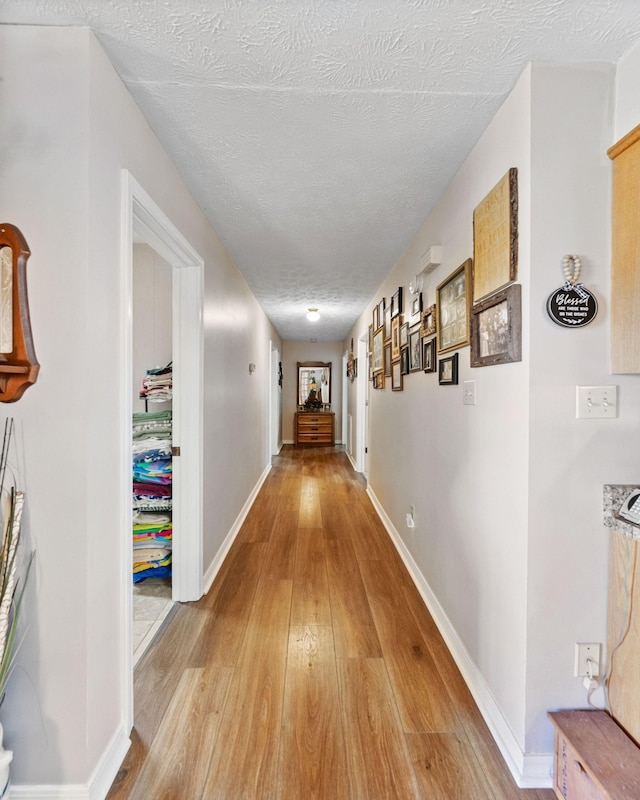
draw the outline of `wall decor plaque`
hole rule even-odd
[[[581,271],[581,263],[578,256],[567,255],[563,257],[563,272],[566,278],[564,285],[551,294],[547,301],[547,311],[551,319],[557,324],[563,327],[573,328],[585,326],[594,320],[597,314],[598,306],[595,296],[581,284],[577,282]]]

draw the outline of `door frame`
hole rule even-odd
[[[269,400],[268,423],[267,427],[268,435],[268,453],[269,457],[278,455],[281,448],[280,426],[281,410],[281,389],[279,383],[279,366],[281,362],[281,353],[276,343],[272,340],[269,341],[269,355],[268,359],[269,367]]]
[[[369,400],[368,393],[369,386],[368,373],[368,346],[367,341],[368,335],[365,334],[358,342],[358,371],[356,389],[357,427],[357,462],[356,470],[362,473],[364,477],[368,480],[368,432],[369,428],[368,411],[368,404]]]
[[[146,243],[172,267],[173,430],[172,443],[180,448],[180,456],[173,463],[174,492],[172,517],[178,535],[173,540],[172,600],[177,601],[199,600],[203,592],[203,325],[204,261],[131,174],[124,168],[122,181],[121,276],[122,298],[121,409],[120,422],[121,452],[121,576],[123,696],[122,708],[128,731],[133,727],[133,619],[131,474],[133,262],[133,240]]]
[[[341,443],[344,447],[345,452],[347,452],[349,447],[348,436],[348,385],[346,379],[348,356],[348,351],[345,351],[342,357],[341,386],[342,397],[341,418]]]

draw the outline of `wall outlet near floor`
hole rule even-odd
[[[575,643],[574,677],[590,677],[594,678],[600,675],[600,657],[601,647],[600,643]]]

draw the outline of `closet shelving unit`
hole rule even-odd
[[[147,578],[171,577],[172,548],[172,410],[148,411],[149,403],[164,403],[172,401],[172,370],[170,364],[165,367],[147,370],[139,397],[145,400],[145,412],[133,413],[133,582],[139,583]]]

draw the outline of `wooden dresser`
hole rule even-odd
[[[333,446],[335,433],[335,412],[306,412],[296,412],[294,423],[294,442],[296,446]]]

